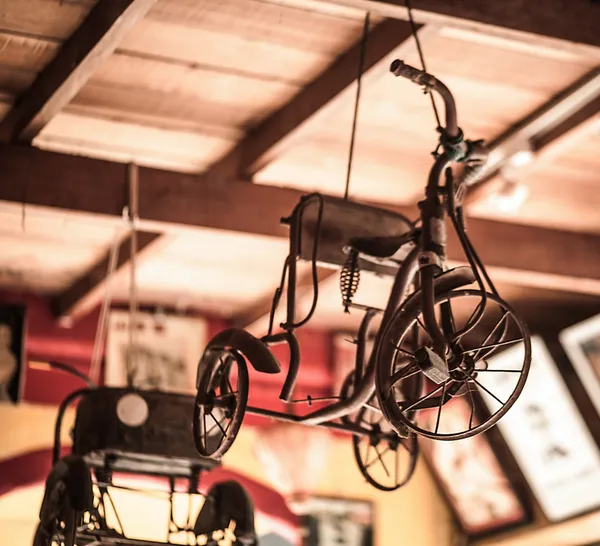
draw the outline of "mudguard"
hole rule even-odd
[[[45,522],[46,520],[45,515],[56,511],[49,505],[53,502],[52,495],[53,491],[60,482],[64,483],[66,487],[70,508],[76,511],[84,512],[93,509],[93,494],[91,474],[84,460],[80,457],[76,455],[68,455],[61,459],[57,462],[46,480],[44,497],[40,511],[40,521]]]
[[[223,331],[215,335],[208,343],[202,358],[212,349],[231,349],[236,350],[242,354],[250,363],[255,370],[264,373],[272,374],[279,373],[281,369],[280,363],[265,344],[257,338],[245,330],[232,328]]]
[[[434,279],[434,292],[436,295],[470,285],[476,280],[472,268],[468,266],[460,266],[442,273]],[[402,313],[412,311],[415,306],[420,306],[422,301],[421,290],[416,290],[399,308],[397,312]]]
[[[193,531],[196,536],[206,535],[210,538],[213,532],[226,529],[232,520],[236,523],[235,531],[236,541],[242,544],[251,545],[257,544],[254,519],[254,503],[244,488],[235,481],[225,481],[213,485],[207,493],[206,500],[197,518]]]

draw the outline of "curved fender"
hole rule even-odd
[[[218,349],[229,348],[238,351],[244,355],[250,363],[254,369],[260,372],[272,374],[279,373],[281,369],[279,362],[266,345],[257,338],[245,330],[234,328],[229,328],[215,335],[208,343],[202,358],[212,349]]]
[[[46,480],[44,496],[40,512],[40,520],[45,521],[44,515],[52,511],[52,508],[48,505],[51,501],[52,492],[58,483],[64,482],[66,486],[70,507],[74,510],[83,512],[88,511],[93,507],[93,494],[91,474],[85,462],[80,456],[74,455],[68,455],[57,462]]]

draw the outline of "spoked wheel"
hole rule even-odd
[[[245,359],[239,352],[229,349],[212,348],[206,350],[201,359],[198,371],[198,390],[195,402],[193,421],[193,433],[196,449],[201,456],[215,460],[220,459],[232,445],[240,429],[247,405],[248,391],[248,372]]]
[[[370,407],[364,407],[358,412],[356,423],[371,431],[371,436],[353,435],[353,445],[355,458],[361,473],[368,482],[376,488],[383,491],[393,491],[408,483],[415,469],[418,456],[417,436],[411,432],[407,438],[400,438],[395,432],[381,413],[373,411]]]
[[[405,305],[398,311],[385,332],[380,349],[376,375],[377,395],[383,412],[395,430],[400,433],[406,428],[430,438],[438,440],[457,440],[470,437],[489,429],[511,408],[524,387],[531,363],[531,343],[527,328],[507,303],[493,294],[488,294],[481,318],[475,324],[474,317],[480,315],[482,291],[463,289],[439,294],[435,298],[436,318],[446,339],[447,349],[445,358],[438,357],[432,350],[432,342],[419,305]],[[455,396],[464,396],[470,407],[469,423],[453,428],[444,425],[443,406]],[[487,360],[502,348],[522,344],[523,351],[510,368],[497,369]],[[422,376],[424,380],[418,396],[398,397],[398,386],[416,376]],[[474,416],[476,403],[481,396],[487,399],[490,415],[476,423]],[[414,348],[414,335],[409,335],[416,325],[420,330],[418,349]]]

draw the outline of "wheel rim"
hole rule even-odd
[[[248,374],[246,364],[242,355],[235,351],[226,349],[210,349],[205,352],[201,360],[198,388],[194,409],[193,429],[195,445],[199,454],[204,457],[214,459],[220,458],[231,446],[240,428],[247,404],[248,388]]]
[[[481,297],[481,292],[476,290],[457,290],[436,296],[437,320],[441,322],[439,309],[441,304],[448,302],[452,325],[451,329],[446,323],[444,331],[448,342],[447,365],[448,378],[442,377],[435,381],[425,380],[419,396],[408,400],[398,400],[394,394],[397,386],[415,375],[426,377],[424,369],[428,364],[418,363],[424,354],[413,352],[407,344],[407,334],[415,324],[421,329],[422,345],[426,346],[429,338],[418,307],[414,307],[406,311],[401,309],[391,322],[383,338],[382,348],[377,367],[377,394],[384,413],[394,428],[400,431],[404,426],[424,436],[438,440],[455,440],[470,437],[489,429],[511,408],[524,387],[531,361],[531,347],[529,334],[526,326],[516,315],[508,304],[496,296],[488,294],[483,320],[466,335],[453,338],[448,331],[461,332],[469,319],[455,319],[453,309],[460,300],[470,299],[473,310],[465,315],[471,317]],[[443,418],[443,406],[455,396],[464,396],[471,407],[471,414],[468,426],[456,429],[440,428]],[[507,347],[523,343],[523,355],[522,362],[510,370],[493,370],[487,366],[487,360],[503,347]],[[510,376],[511,387],[505,399],[500,398],[486,386],[485,376],[492,373]],[[496,407],[486,419],[475,420],[475,410],[481,395],[497,400]],[[407,418],[409,413],[413,414],[414,419]],[[467,308],[461,300],[461,308]]]
[[[408,483],[415,469],[418,456],[418,447],[416,435],[411,433],[407,439],[400,438],[392,429],[383,415],[364,406],[359,412],[355,422],[372,431],[373,436],[363,436],[353,435],[353,447],[355,458],[361,473],[368,483],[381,491],[394,491]]]

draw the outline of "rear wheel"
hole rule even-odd
[[[411,432],[407,438],[400,438],[395,432],[381,413],[375,411],[369,407],[363,407],[359,412],[355,423],[372,432],[367,436],[353,435],[353,448],[356,462],[363,477],[374,487],[383,491],[394,491],[408,483],[414,472],[418,456],[417,436]]]
[[[217,460],[221,458],[232,445],[241,427],[247,404],[249,383],[247,366],[244,357],[237,351],[231,349],[211,348],[205,351],[200,361],[198,375],[198,390],[194,406],[193,427],[193,436],[197,451],[202,457]]]

